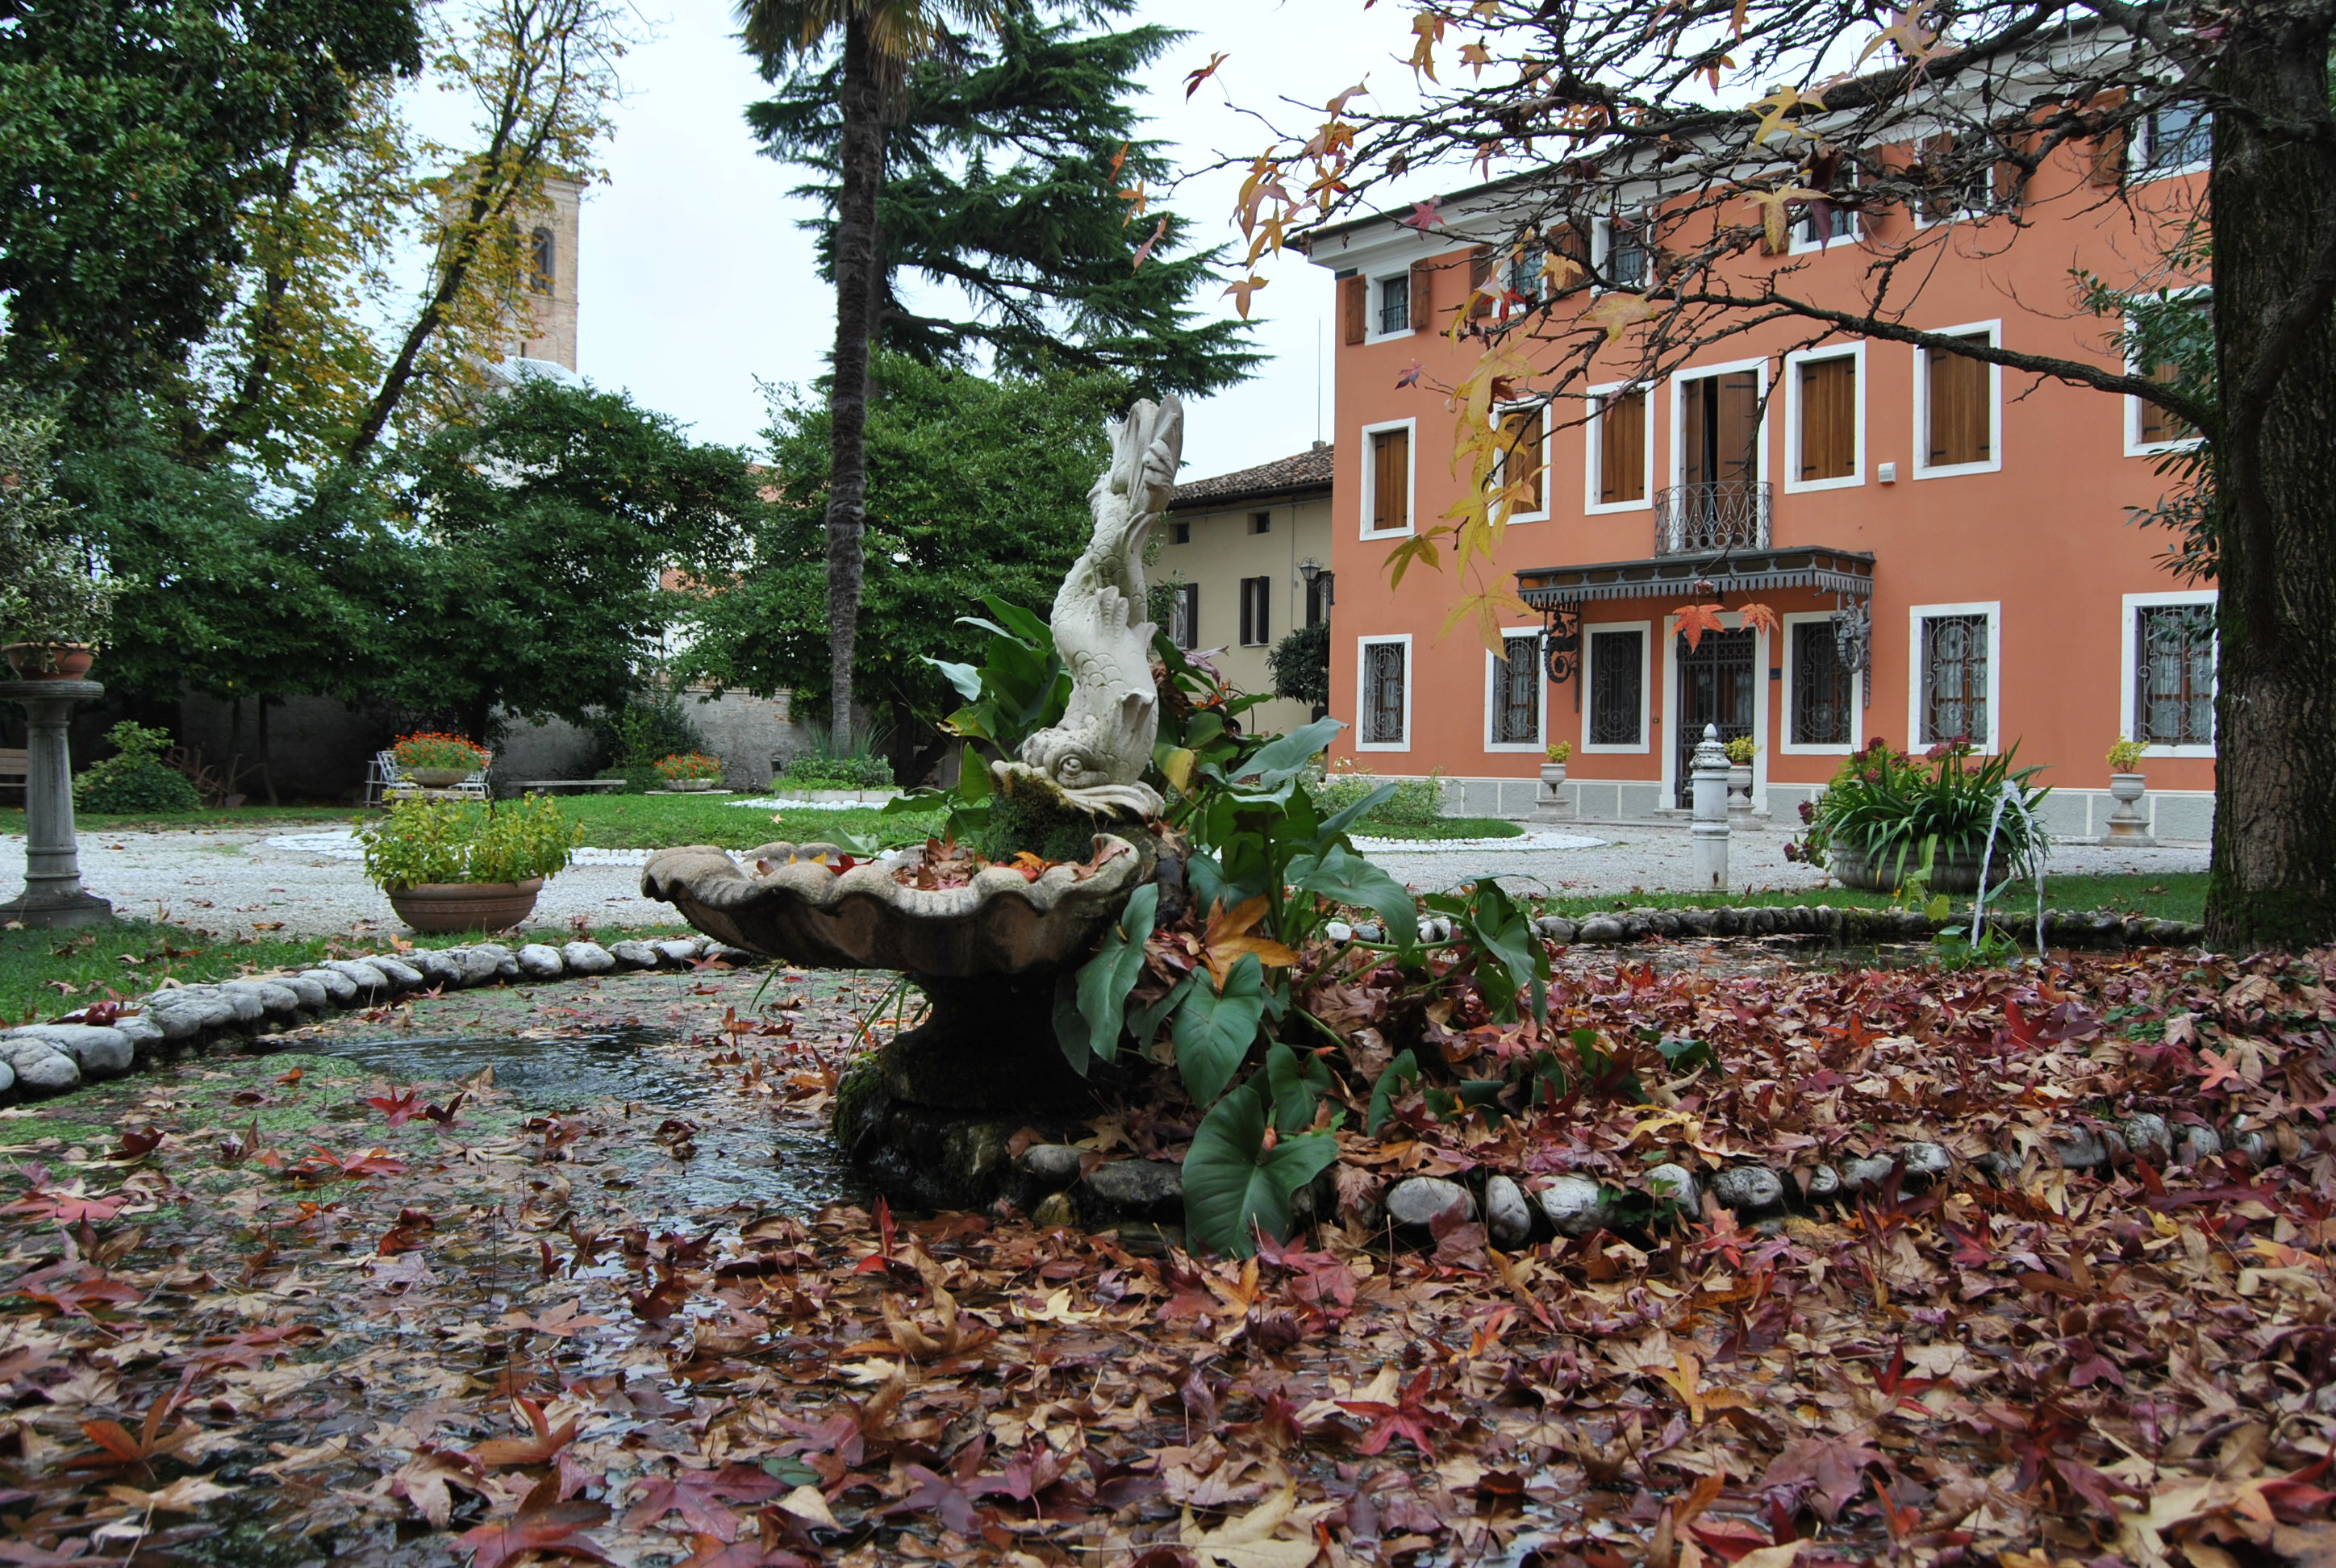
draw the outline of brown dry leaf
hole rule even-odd
[[[1317,1544],[1307,1528],[1313,1518],[1329,1510],[1326,1505],[1297,1508],[1295,1485],[1286,1485],[1281,1492],[1260,1504],[1255,1509],[1212,1531],[1198,1531],[1189,1509],[1183,1516],[1179,1541],[1202,1568],[1308,1568],[1317,1554]],[[1301,1533],[1301,1539],[1285,1540],[1275,1538],[1285,1524],[1295,1524]]]

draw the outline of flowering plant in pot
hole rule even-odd
[[[1980,756],[1966,737],[1942,743],[1920,757],[1893,751],[1879,736],[1845,760],[1806,818],[1811,825],[1801,853],[1848,885],[1891,892],[1919,877],[1932,892],[1975,892],[1984,860],[1990,883],[2032,872],[2046,853],[2049,838],[2035,813],[2050,791],[2029,785],[2041,766],[2015,767],[2016,745],[2000,755]]]
[[[1571,743],[1559,741],[1550,744],[1545,749],[1545,760],[1540,770],[1540,777],[1544,785],[1552,791],[1565,781],[1567,765],[1573,748]]]
[[[421,732],[400,737],[391,747],[393,759],[405,777],[426,787],[443,787],[459,783],[489,765],[490,753],[465,738],[440,732]]]
[[[0,645],[9,668],[23,679],[75,679],[86,676],[110,619],[116,587],[104,577],[96,548],[74,531],[71,509],[53,493],[51,483],[56,422],[50,418],[0,408]]]
[[[502,930],[526,920],[545,881],[567,866],[583,833],[549,798],[531,794],[520,803],[475,803],[433,800],[400,802],[383,821],[360,832],[366,876],[384,891],[400,917],[414,930],[425,932]]]
[[[669,755],[655,764],[655,771],[668,790],[702,791],[714,789],[720,782],[724,769],[720,759],[700,753]]]
[[[2106,757],[2110,771],[2109,794],[2114,802],[2102,842],[2106,843],[2122,842],[2133,842],[2148,839],[2149,824],[2138,807],[2146,790],[2146,779],[2139,768],[2146,750],[2140,742],[2122,737],[2109,748]]]

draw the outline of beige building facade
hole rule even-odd
[[[521,222],[521,288],[514,303],[510,336],[497,346],[504,360],[530,360],[557,365],[573,373],[578,370],[579,275],[581,183],[569,176],[555,174],[546,178],[543,206]]]
[[[1204,654],[1236,690],[1269,694],[1274,687],[1267,656],[1291,630],[1328,619],[1335,592],[1330,563],[1332,447],[1318,441],[1309,451],[1250,469],[1181,484],[1158,526],[1164,540],[1149,570],[1152,581],[1172,592],[1166,629],[1178,646]],[[1286,730],[1307,723],[1314,715],[1304,703],[1277,698],[1251,710],[1247,722],[1252,731]]]

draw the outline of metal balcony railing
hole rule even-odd
[[[1654,498],[1655,554],[1708,553],[1735,548],[1767,549],[1771,543],[1772,491],[1769,482],[1740,480],[1675,486],[1658,491]]]

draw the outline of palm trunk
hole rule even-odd
[[[831,401],[831,485],[826,513],[832,735],[838,745],[848,745],[853,726],[852,697],[856,635],[864,567],[865,433],[868,373],[876,288],[876,209],[882,172],[883,94],[867,22],[855,13],[845,29],[842,99],[842,130],[835,257],[837,307]]]
[[[2336,939],[2336,148],[2331,148],[2327,86],[2329,25],[2320,9],[2262,0],[2230,12],[2232,34],[2216,86],[2229,102],[2216,115],[2209,191],[2215,239],[2214,276],[2223,426],[2216,444],[2214,478],[2219,530],[2218,787],[2207,916],[2210,940],[2222,949],[2302,948]]]

